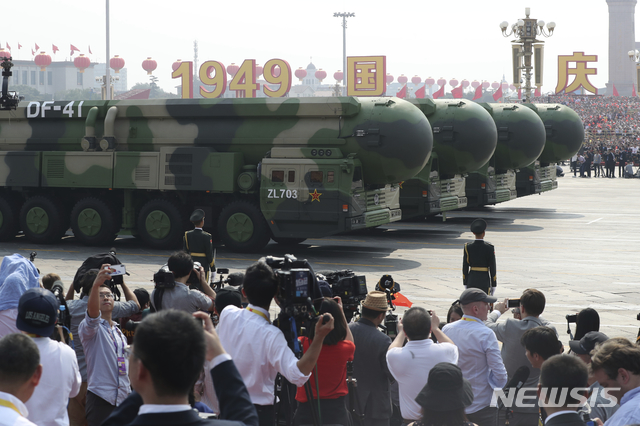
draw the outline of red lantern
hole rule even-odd
[[[407,83],[408,79],[404,74],[400,74],[402,75],[398,77],[397,81],[401,84],[403,85]]]
[[[110,68],[114,69],[115,73],[119,73],[120,69],[124,68],[125,64],[125,60],[117,55],[114,56],[114,57],[110,59]]]
[[[157,68],[157,62],[150,57],[146,57],[148,58],[142,62],[142,68],[146,71],[148,75],[151,75],[153,71]]]
[[[475,80],[472,82],[471,83],[471,87],[475,89],[479,86],[480,86],[481,83],[479,81]]]
[[[390,84],[392,83],[394,79],[393,75],[392,75],[388,73],[386,76],[386,84]]]
[[[510,87],[508,88],[512,91],[515,91],[516,90],[516,86],[512,84],[508,86]]]
[[[508,83],[504,82],[502,82],[502,90],[505,91],[506,91],[509,85]]]
[[[469,81],[465,79],[466,80],[462,80],[461,84],[463,88],[467,88],[470,84],[470,82]]]
[[[488,89],[490,87],[490,83],[487,81],[483,81],[482,84],[482,88],[484,89]]]
[[[177,70],[180,65],[181,65],[182,61],[183,60],[179,59],[173,63],[172,66],[172,70],[175,71]]]
[[[435,85],[435,79],[434,79],[431,77],[430,77],[425,80],[425,82],[426,84],[431,87],[434,83]]]
[[[326,71],[319,69],[320,70],[316,71],[315,76],[321,83],[325,79],[327,75]]]
[[[8,49],[2,48],[0,48],[0,58],[7,57],[7,58],[11,57],[11,53]]]
[[[307,75],[307,71],[301,67],[297,69],[294,74],[301,82]]]
[[[36,56],[34,60],[35,64],[40,67],[40,71],[45,71],[47,66],[51,64],[52,60],[50,56],[44,52],[42,52]]]
[[[446,84],[446,79],[445,79],[441,77],[437,80],[437,84],[442,87],[443,86]]]
[[[260,65],[256,65],[255,68],[255,73],[256,77],[258,77],[263,74],[263,67]]]
[[[90,65],[90,59],[82,54],[79,55],[79,56],[74,59],[74,64],[76,68],[78,68],[80,73],[84,73],[85,69],[89,67]]]
[[[273,77],[279,77],[281,73],[281,71],[280,67],[276,65],[272,69],[272,73]]]
[[[415,75],[416,76],[412,77],[411,82],[415,85],[416,85],[420,84],[422,80],[419,76]]]
[[[458,80],[454,78],[449,81],[449,83],[450,85],[455,88],[458,84]]]
[[[234,63],[233,63],[227,67],[227,73],[233,77],[236,75],[239,69],[239,66]]]
[[[344,75],[342,71],[341,70],[337,70],[339,71],[335,72],[333,76],[336,81],[339,82],[343,80]]]
[[[498,82],[494,81],[495,82],[491,83],[491,87],[494,89],[496,89],[501,85]]]

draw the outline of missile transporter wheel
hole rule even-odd
[[[84,244],[89,246],[105,244],[110,244],[116,238],[119,227],[116,214],[113,208],[103,201],[96,198],[85,198],[76,203],[71,212],[71,227],[76,238]]]
[[[9,195],[5,194],[0,195],[0,241],[9,241],[13,239],[19,231],[20,227],[20,210],[18,201]]]
[[[47,196],[38,195],[27,199],[22,207],[20,214],[20,225],[26,237],[33,243],[48,244],[58,241],[65,233],[69,226],[67,212],[61,204]]]
[[[154,199],[146,203],[139,212],[137,223],[137,228],[140,238],[150,247],[158,249],[173,249],[179,246],[186,227],[185,221],[185,217],[177,206],[168,200],[158,199]]]
[[[278,237],[272,236],[271,238],[276,242],[281,245],[296,245],[301,243],[305,241],[307,239],[305,238],[296,238]]]
[[[269,241],[270,235],[268,226],[261,212],[256,204],[242,200],[233,202],[222,210],[218,223],[218,232],[225,246],[231,250],[237,252],[247,252],[258,251],[264,248]]]

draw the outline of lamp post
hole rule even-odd
[[[347,23],[346,19],[351,17],[355,17],[355,13],[347,12],[337,12],[332,15],[335,17],[342,17],[343,37],[343,69],[344,73],[343,80],[343,96],[347,96],[347,80],[348,72],[346,64],[346,33]]]
[[[111,97],[110,82],[111,82],[110,73],[110,34],[109,11],[109,0],[106,0],[106,60],[105,87],[107,87],[106,91],[106,95],[105,99],[110,101]]]
[[[556,25],[554,22],[549,22],[546,26],[545,31],[545,21],[530,18],[530,8],[526,7],[525,10],[526,17],[509,26],[508,21],[503,21],[500,25],[501,30],[504,37],[509,37],[513,35],[517,38],[511,41],[512,45],[514,86],[520,87],[522,74],[524,70],[524,79],[525,102],[531,102],[531,90],[532,92],[531,80],[534,68],[532,65],[532,58],[535,50],[535,82],[538,87],[542,87],[542,81],[544,42],[536,39],[536,37],[541,35],[547,37],[552,36]]]

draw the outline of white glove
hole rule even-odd
[[[463,285],[464,289],[466,290],[468,288],[467,285]]]
[[[495,288],[497,287],[490,287],[490,290],[489,295],[493,296],[495,291]]]

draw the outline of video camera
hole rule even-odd
[[[168,266],[164,264],[159,271],[153,275],[153,279],[156,289],[171,289],[175,287],[175,278],[173,272],[169,271]]]
[[[386,293],[388,305],[393,309],[387,313],[384,321],[384,325],[380,326],[383,330],[392,340],[397,336],[398,330],[397,326],[398,320],[398,315],[392,313],[396,308],[392,301],[395,300],[395,294],[400,291],[400,285],[396,283],[391,275],[384,274],[376,285],[375,290],[379,291],[383,291]]]
[[[342,300],[343,308],[347,322],[351,322],[354,315],[359,315],[360,302],[365,299],[368,292],[366,284],[366,277],[363,275],[356,275],[352,270],[339,270],[341,271],[323,272],[318,276],[322,279],[323,277],[331,287],[333,296],[340,296]]]

